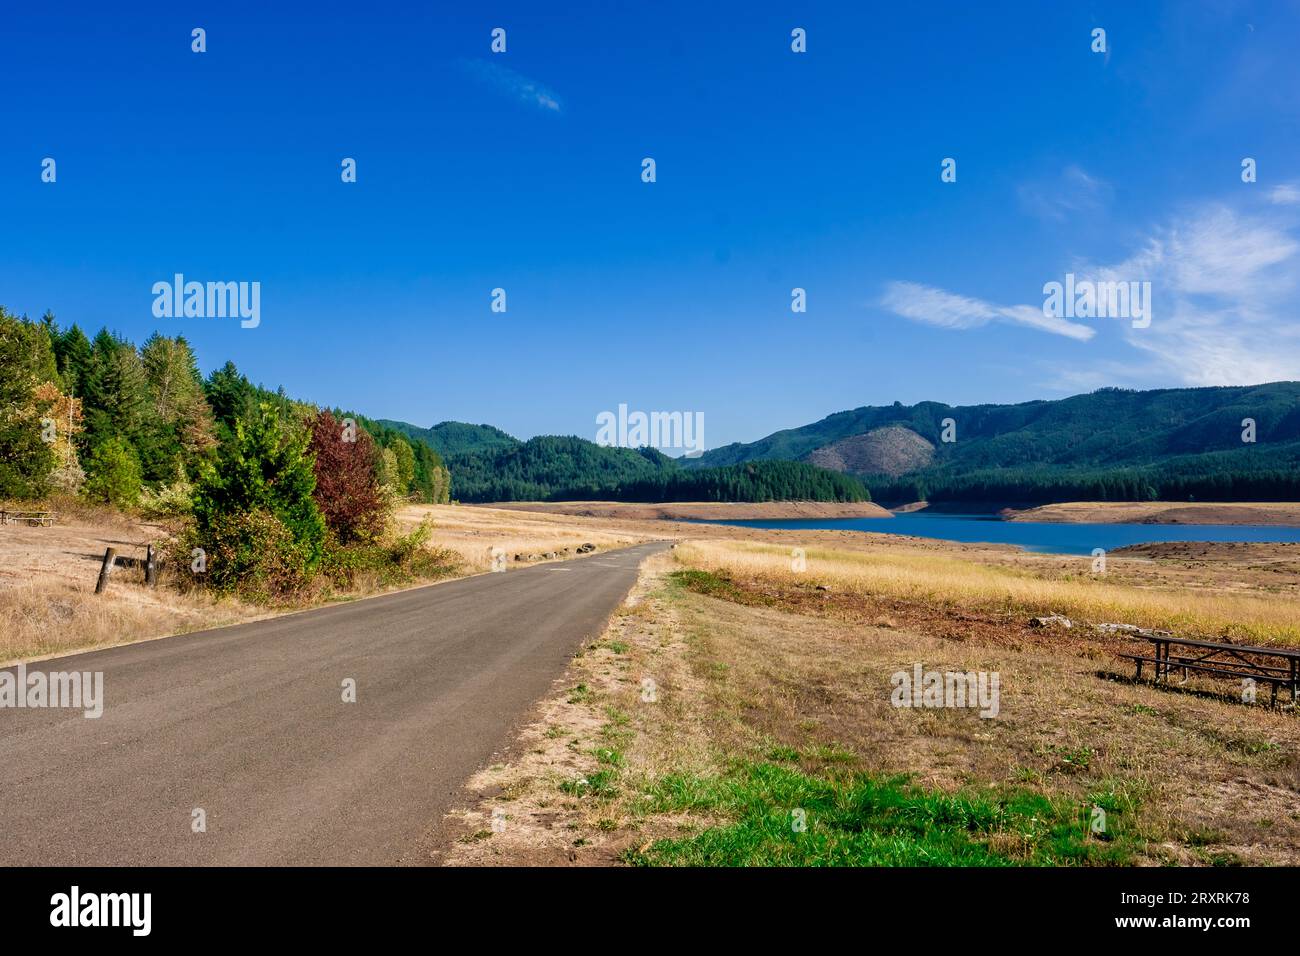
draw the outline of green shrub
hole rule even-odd
[[[133,507],[140,498],[142,487],[142,469],[134,448],[121,437],[115,436],[103,441],[94,448],[88,462],[84,493],[90,500],[110,503],[119,507]]]
[[[169,518],[182,517],[190,513],[192,505],[193,486],[182,477],[170,484],[161,486],[157,490],[146,488],[141,494],[138,507],[142,515],[151,518]]]
[[[233,439],[222,445],[217,463],[204,469],[193,494],[193,544],[209,553],[209,581],[215,588],[245,590],[237,575],[250,574],[252,593],[260,593],[265,587],[272,596],[291,586],[300,587],[310,580],[322,557],[326,534],[325,523],[313,498],[315,482],[312,459],[306,452],[309,435],[305,429],[288,427],[272,406],[263,403],[236,423]],[[214,573],[218,552],[225,563],[224,571]],[[262,548],[275,552],[256,556],[248,549]]]
[[[320,570],[333,585],[340,588],[352,588],[364,583],[374,586],[393,586],[450,575],[460,566],[460,557],[453,552],[443,549],[429,549],[428,544],[432,531],[432,522],[427,519],[409,533],[387,542],[342,544],[331,536],[324,552]]]
[[[193,526],[180,538],[172,559],[178,567],[192,567],[194,547],[201,549],[206,568],[196,573],[195,580],[218,592],[235,594],[254,602],[267,603],[285,600],[303,588],[308,579],[306,544],[296,541],[290,529],[276,516],[261,508],[250,512],[211,516],[201,537]]]

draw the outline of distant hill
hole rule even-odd
[[[475,425],[461,422],[445,421],[430,428],[424,428],[404,422],[380,419],[380,423],[428,445],[445,458],[464,453],[514,448],[520,445],[520,441],[501,430],[487,424]]]
[[[540,436],[523,442],[492,426],[447,422],[429,428],[383,419],[384,426],[430,446],[444,458],[451,472],[452,498],[468,502],[595,499],[646,502],[685,501],[754,501],[793,500],[859,502],[871,500],[867,489],[856,479],[809,464],[777,461],[741,465],[735,468],[683,470],[678,462],[655,449],[610,447],[572,436]]]
[[[494,447],[446,456],[452,472],[452,494],[461,501],[492,501],[600,498],[613,495],[621,485],[658,476],[678,469],[674,461],[656,450],[607,447],[576,437],[541,436],[506,447]]]
[[[1300,491],[1300,382],[1280,382],[1256,386],[1145,390],[1106,389],[1065,399],[1008,405],[951,406],[931,401],[913,405],[869,406],[834,414],[812,424],[777,432],[757,442],[720,447],[682,465],[688,468],[709,468],[763,460],[806,460],[864,478],[877,500],[1036,501],[1099,498],[1103,500],[1166,498],[1295,499]],[[1242,442],[1244,419],[1255,420],[1255,443]],[[944,419],[953,419],[956,441],[943,442]]]

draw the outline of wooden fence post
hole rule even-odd
[[[116,553],[114,548],[108,547],[106,550],[94,593],[98,594],[102,593],[114,562]]]

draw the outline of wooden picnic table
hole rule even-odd
[[[22,511],[0,510],[0,524],[21,523],[25,522],[29,524],[49,527],[53,525],[55,513],[51,511]]]
[[[1296,703],[1300,680],[1300,649],[1254,646],[1175,637],[1162,634],[1139,635],[1153,645],[1153,655],[1125,654],[1120,656],[1136,661],[1136,679],[1141,679],[1143,663],[1155,664],[1155,682],[1166,680],[1173,669],[1182,669],[1185,680],[1189,670],[1225,677],[1248,678],[1269,683],[1272,687],[1272,702],[1276,703],[1278,686],[1289,687],[1292,703]],[[1265,658],[1266,663],[1254,658]]]

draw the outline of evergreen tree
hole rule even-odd
[[[91,366],[82,398],[86,429],[83,439],[83,448],[93,448],[113,437],[119,437],[134,445],[142,439],[148,408],[147,383],[139,355],[133,345],[102,328],[93,341]]]
[[[145,478],[150,481],[169,482],[196,472],[200,461],[215,444],[214,427],[211,411],[204,396],[202,381],[193,352],[183,337],[167,338],[154,333],[141,350],[141,359],[145,375],[150,405],[149,423],[143,444],[150,454],[145,463]]]
[[[60,334],[54,341],[59,373],[62,379],[65,393],[78,398],[82,397],[92,366],[92,347],[90,341],[75,323],[70,328]]]
[[[297,571],[308,575],[320,561],[325,535],[325,523],[313,497],[316,481],[312,459],[306,448],[311,437],[305,429],[289,427],[269,404],[261,403],[244,418],[236,421],[232,439],[221,446],[216,463],[206,465],[195,488],[193,503],[196,537],[200,547],[220,548],[222,538],[229,533],[239,534],[239,522],[258,514],[267,515],[286,530],[295,553],[291,557]],[[249,547],[240,547],[241,560],[257,561],[258,542],[245,542]]]
[[[221,368],[213,371],[203,387],[216,422],[227,433],[233,429],[237,421],[248,412],[254,401],[255,388],[238,370],[233,362],[227,361]]]
[[[85,484],[86,497],[121,507],[133,507],[139,499],[142,486],[141,466],[133,446],[120,436],[113,436],[104,440],[93,449],[87,461],[87,478]]]
[[[14,316],[0,306],[0,496],[20,498],[38,497],[46,493],[50,475],[56,464],[52,443],[44,440],[47,430],[42,419],[50,419],[50,405],[37,398],[36,391],[43,384],[57,378],[49,334],[45,327]]]

